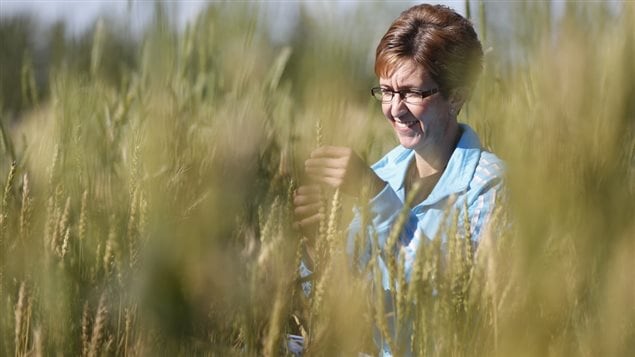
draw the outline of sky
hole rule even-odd
[[[61,19],[66,22],[68,31],[72,34],[79,34],[91,28],[94,24],[96,19],[102,14],[130,20],[133,30],[141,30],[151,18],[155,0],[0,0],[0,22],[3,17],[24,13],[32,14],[45,25]],[[423,0],[394,0],[390,1],[368,0],[268,0],[256,1],[234,0],[236,2],[257,2],[262,4],[275,15],[269,25],[281,32],[292,30],[299,7],[302,3],[310,8],[321,9],[327,8],[332,11],[344,14],[351,13],[364,4],[381,2],[393,4],[404,9],[412,5],[424,2]],[[187,23],[194,20],[196,16],[205,6],[214,1],[194,0],[160,0],[169,6],[173,14],[173,19],[181,28]],[[465,0],[446,0],[442,1],[426,1],[430,3],[447,5],[465,16]],[[561,17],[566,2],[575,0],[551,0],[553,14],[555,18]],[[471,4],[473,11],[478,4],[479,0],[472,0]],[[620,0],[609,0],[613,5],[617,5]],[[505,2],[498,0],[484,0],[490,2]],[[576,0],[580,1],[604,1],[602,0]]]
[[[59,20],[64,20],[70,33],[79,34],[91,28],[100,14],[106,14],[124,19],[129,18],[134,30],[139,30],[151,19],[154,0],[65,0],[61,1],[49,0],[0,0],[0,17],[10,16],[23,13],[34,15],[43,24],[49,24]],[[279,31],[283,32],[292,29],[295,16],[301,3],[305,3],[308,7],[321,8],[335,6],[336,11],[340,11],[345,14],[354,11],[359,6],[371,1],[359,1],[343,0],[321,1],[312,0],[308,1],[280,1],[259,1],[277,15],[270,25]],[[180,1],[167,1],[173,12],[173,20],[180,26],[184,26],[187,22],[195,20],[196,15],[211,1],[191,0],[182,0]],[[453,8],[461,14],[465,14],[465,0],[455,0],[453,1],[433,1],[429,3],[445,4]],[[391,1],[395,3],[402,3],[404,9],[422,1]]]
[[[55,21],[64,20],[66,35],[77,36],[92,28],[99,17],[103,15],[120,20],[133,35],[142,33],[145,27],[152,19],[156,0],[0,0],[0,19],[25,13],[35,17],[44,29]],[[256,1],[233,0],[233,2],[251,3],[258,2],[266,11],[268,33],[274,43],[284,43],[296,28],[301,6],[306,6],[316,16],[325,16],[327,21],[337,21],[339,15],[350,18],[364,6],[391,3],[385,8],[394,11],[394,15],[382,13],[378,15],[377,21],[381,22],[380,29],[384,28],[392,18],[397,17],[400,11],[425,0],[396,0],[390,1],[368,0],[267,0]],[[167,5],[172,21],[182,30],[188,22],[193,22],[198,14],[212,1],[194,0],[159,0]],[[488,22],[494,30],[503,35],[514,25],[512,17],[504,13],[505,1],[499,0],[483,0],[500,5],[493,7],[503,11],[495,11],[494,16],[488,14]],[[604,1],[602,0],[551,0],[553,22],[563,15],[566,1]],[[427,1],[433,4],[444,4],[465,15],[465,0],[446,0],[442,1]],[[472,13],[477,15],[479,0],[471,0]],[[608,0],[618,12],[619,0]],[[478,32],[479,23],[475,23]],[[233,3],[226,0],[226,4]]]

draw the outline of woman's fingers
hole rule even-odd
[[[320,220],[324,218],[325,217],[321,214],[316,214],[309,217],[308,217],[296,222],[299,227],[304,228],[308,228],[320,222]]]
[[[356,195],[356,187],[364,173],[364,169],[370,170],[357,154],[351,149],[346,147],[324,146],[316,149],[311,153],[310,158],[305,161],[305,172],[313,179],[320,183],[328,185],[334,188],[342,188],[347,194]]]
[[[327,177],[339,178],[343,178],[346,174],[346,170],[342,168],[322,168],[308,167],[304,170],[309,176],[318,177],[322,176]]]
[[[305,161],[305,172],[313,179],[320,183],[329,185],[334,188],[340,187],[347,178],[354,180],[355,173],[349,169],[350,156],[353,151],[348,148],[337,147],[329,146],[323,146],[313,151],[310,158]]]
[[[300,195],[296,195],[293,200],[294,207],[295,206],[303,206],[312,204],[320,201],[321,200],[321,196],[312,196]]]
[[[294,195],[293,202],[294,206],[300,206],[312,204],[320,201],[322,196],[321,189],[319,185],[311,185],[307,186],[301,186],[296,190]]]
[[[325,184],[333,188],[337,188],[341,187],[345,179],[338,177],[325,176],[319,175],[315,175],[317,176],[310,176],[310,177],[319,182],[323,184]]]
[[[296,206],[294,210],[294,214],[298,217],[306,217],[314,215],[318,213],[321,205],[320,201],[315,203],[313,203],[305,205]]]
[[[300,186],[296,191],[293,199],[294,209],[294,215],[299,222],[303,222],[307,224],[316,218],[311,218],[319,214],[322,196],[321,193],[321,189],[319,185],[308,185],[306,186]]]
[[[345,156],[350,156],[352,152],[352,149],[346,147],[328,146],[322,146],[312,151],[310,155],[311,158],[319,158],[323,157],[338,158]]]
[[[305,160],[305,169],[314,168],[312,169],[325,168],[346,168],[348,162],[346,157],[339,158],[313,158]]]
[[[321,194],[321,189],[319,185],[304,185],[299,187],[298,187],[296,191],[296,194],[305,194],[303,195]]]

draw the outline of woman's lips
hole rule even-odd
[[[394,117],[393,121],[395,124],[395,126],[401,129],[412,128],[418,122],[417,120],[407,121],[403,121],[399,119],[395,118]]]

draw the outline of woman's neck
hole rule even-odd
[[[416,170],[419,178],[423,178],[443,172],[456,146],[461,134],[458,124],[455,123],[447,132],[440,142],[429,145],[423,150],[420,152],[415,152],[415,160]]]
[[[437,145],[435,150],[428,149],[423,153],[416,152],[414,165],[409,168],[405,180],[405,188],[407,195],[417,182],[419,188],[411,204],[413,206],[417,205],[428,197],[438,182],[447,165],[461,134],[457,124],[455,131],[444,140],[444,145]]]

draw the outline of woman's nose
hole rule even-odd
[[[404,115],[407,111],[408,110],[406,106],[399,93],[395,93],[391,101],[391,115],[398,118]]]

